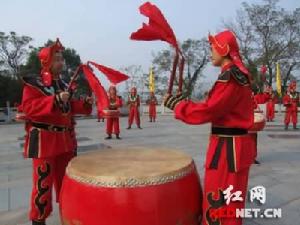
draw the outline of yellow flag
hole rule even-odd
[[[150,92],[155,92],[155,83],[153,69],[151,66],[149,76],[149,88]]]
[[[279,63],[277,61],[276,66],[276,83],[278,95],[281,97],[282,96],[281,87],[281,76]]]

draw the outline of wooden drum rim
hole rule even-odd
[[[160,149],[148,150],[144,148],[139,148],[123,149],[117,148],[119,149],[100,150],[81,155],[73,159],[69,164],[66,170],[66,174],[69,178],[81,183],[91,186],[111,188],[127,188],[151,186],[159,185],[175,181],[187,176],[196,170],[194,162],[191,157],[181,152],[167,149]],[[113,152],[121,157],[123,153],[125,157],[127,154],[130,160],[130,158],[133,153],[137,153],[137,157],[133,156],[134,160],[120,166],[132,166],[133,170],[135,162],[140,166],[148,163],[148,161],[138,161],[144,151],[147,154],[154,154],[157,152],[162,154],[163,156],[157,154],[157,165],[161,164],[165,168],[160,174],[157,168],[145,168],[145,173],[149,172],[152,175],[133,175],[129,172],[123,176],[115,177],[110,173],[100,172],[99,177],[96,172],[88,174],[87,169],[76,170],[76,165],[82,166],[86,163],[89,163],[92,167],[95,166],[88,162],[88,157],[98,156],[99,157],[106,154],[106,156]],[[165,156],[169,153],[170,155],[170,161],[163,161]],[[177,165],[176,162],[177,158],[182,165]],[[167,171],[169,164],[173,170]],[[150,166],[153,161],[149,160],[149,161]],[[121,162],[116,159],[116,163]],[[113,163],[113,156],[111,159]]]

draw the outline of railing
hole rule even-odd
[[[17,108],[15,107],[3,107],[1,108],[0,106],[0,122],[10,122],[15,121],[15,117],[17,112]]]
[[[0,122],[4,122],[6,123],[13,122],[15,121],[15,117],[17,112],[17,108],[15,107],[0,107]],[[172,111],[167,108],[164,107],[163,104],[161,104],[156,106],[157,114],[166,115],[168,115],[172,113]],[[140,112],[143,116],[145,114],[146,116],[149,112],[148,111],[148,105],[147,105],[144,103],[142,103],[140,108]],[[278,113],[283,113],[285,112],[285,108],[283,105],[279,104],[275,104],[275,112]],[[120,109],[122,117],[123,116],[127,116],[128,114],[128,107],[125,105]],[[260,107],[263,110],[261,111],[265,111],[265,104],[261,104]],[[94,107],[93,111],[92,116],[96,116],[96,108]],[[297,111],[300,112],[300,110]]]

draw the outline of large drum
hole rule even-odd
[[[249,131],[256,132],[263,130],[265,126],[265,122],[266,123],[264,114],[261,112],[255,112],[254,115],[254,124],[252,128],[251,127]]]
[[[128,149],[121,149],[117,150],[111,149],[107,150],[94,152],[79,156],[73,159],[68,166],[61,193],[60,202],[62,220],[64,225],[74,224],[79,225],[177,225],[181,224],[198,225],[201,213],[202,197],[202,193],[198,175],[193,160],[188,156],[178,151],[166,150]]]
[[[17,112],[15,118],[15,120],[19,122],[23,122],[26,121],[26,114],[22,112]]]
[[[119,110],[112,110],[106,109],[102,111],[103,113],[103,117],[106,118],[117,118],[121,115],[120,114]]]

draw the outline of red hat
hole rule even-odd
[[[210,43],[216,50],[221,56],[229,56],[232,60],[235,65],[244,73],[249,76],[249,72],[243,63],[239,52],[239,47],[235,35],[232,31],[228,30],[224,30],[226,31],[221,32],[214,36],[213,36],[209,34],[208,38]]]
[[[137,88],[136,87],[132,87],[130,91],[130,93],[137,94]]]
[[[289,85],[289,90],[292,91],[296,91],[297,85],[296,81],[294,80],[295,81],[291,81]]]
[[[265,92],[269,93],[273,91],[273,90],[272,86],[266,86],[264,92]]]
[[[108,89],[108,94],[110,97],[114,97],[112,96],[111,95],[111,90],[114,90],[116,96],[117,92],[117,90],[115,85],[110,85]]]
[[[117,90],[115,85],[110,85],[108,89],[109,92],[111,89]]]
[[[263,75],[264,74],[267,72],[267,67],[264,65],[262,65],[260,71]]]
[[[63,51],[64,49],[64,48],[57,37],[57,39],[56,42],[50,46],[49,47],[45,47],[41,49],[38,55],[39,58],[41,63],[42,69],[41,73],[43,82],[45,86],[50,86],[52,82],[52,77],[50,71],[50,70],[52,59],[55,53],[59,51]]]
[[[48,67],[48,69],[51,65],[52,58],[54,54],[55,53],[59,51],[63,51],[64,49],[64,48],[58,38],[57,38],[56,42],[50,46],[49,47],[45,47],[41,49],[38,56],[39,56],[40,61],[43,68]]]

